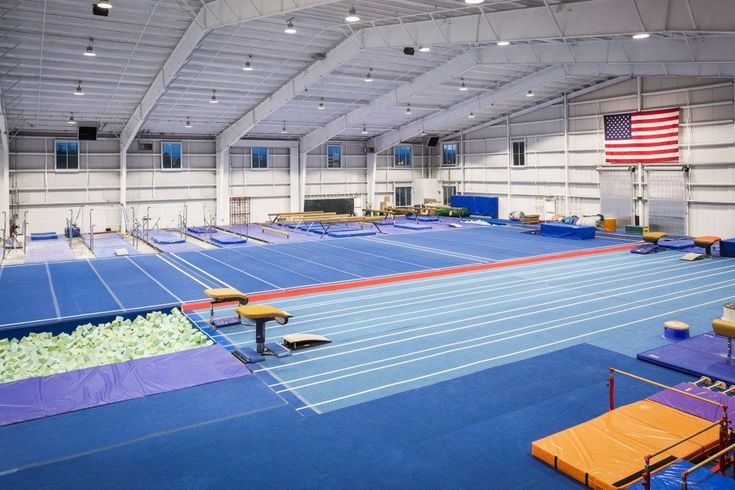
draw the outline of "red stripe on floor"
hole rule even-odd
[[[260,301],[342,290],[407,281],[426,278],[437,277],[461,273],[479,271],[562,259],[609,253],[628,250],[637,247],[639,243],[629,244],[600,248],[557,253],[545,255],[513,259],[486,264],[476,264],[389,276],[313,286],[256,294],[249,297],[250,301]]]

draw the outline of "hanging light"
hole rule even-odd
[[[96,56],[93,46],[93,38],[89,38],[89,43],[84,52],[84,56],[92,57]]]
[[[645,39],[650,37],[650,34],[648,33],[637,33],[632,36],[633,39],[641,40],[639,39]]]
[[[356,8],[353,6],[349,11],[348,15],[345,17],[345,21],[351,23],[357,22],[360,21],[360,17],[356,14]]]
[[[534,93],[532,90],[528,90],[528,92],[526,94],[527,97],[534,97],[535,94]]]
[[[286,126],[286,122],[284,119],[283,124],[283,126],[281,132],[281,134],[287,134],[288,132]]]
[[[465,0],[465,3],[471,5],[475,5],[480,4],[484,2],[484,0]]]
[[[188,129],[193,127],[192,126],[192,125],[189,117],[187,117],[184,127]]]
[[[427,135],[426,131],[422,129],[421,134],[420,132],[420,136],[422,136],[422,137]]]
[[[285,33],[290,35],[298,33],[294,26],[292,20],[293,22],[293,18],[292,18],[287,21],[287,25],[285,29],[284,30]]]
[[[251,64],[252,56],[253,55],[249,55],[248,59],[243,67],[243,70],[246,71],[253,71],[253,68]]]
[[[322,97],[318,105],[318,110],[325,110],[325,106],[323,100],[323,98]]]
[[[430,50],[432,49],[428,46],[419,46],[418,51],[424,53],[432,51]]]
[[[84,94],[84,93],[81,86],[81,80],[80,80],[74,92],[74,95],[81,96],[85,95]]]
[[[212,90],[212,95],[209,101],[212,104],[217,104],[218,102],[216,95],[216,90]]]
[[[407,104],[407,106],[405,110],[405,114],[408,115],[410,115],[412,112],[410,104]]]
[[[467,91],[468,89],[468,88],[465,83],[464,78],[461,79],[461,84],[459,88],[460,91]]]
[[[104,0],[97,3],[97,7],[105,9],[111,9],[112,7],[112,5],[110,1],[106,1]]]
[[[367,73],[364,79],[365,82],[373,82],[372,72],[372,68],[369,68]]]
[[[473,112],[470,112],[468,116],[468,118],[473,119],[475,118],[475,116]]]
[[[73,116],[73,113],[71,113],[69,119],[67,120],[67,124],[71,125],[75,125],[76,123],[76,122]]]
[[[368,134],[368,131],[365,124],[362,129],[361,134],[366,135]]]
[[[508,41],[498,41],[497,44],[499,46],[506,46],[510,45],[510,42]]]

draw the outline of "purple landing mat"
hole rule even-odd
[[[39,263],[53,261],[58,261],[73,260],[76,258],[66,239],[57,239],[55,240],[27,241],[25,252],[25,263]]]
[[[42,377],[33,378],[0,384],[0,426],[84,409],[238,377],[251,374],[246,368],[221,346],[213,345],[194,349]]]
[[[665,345],[657,348],[642,352],[637,355],[638,359],[656,364],[697,376],[705,376],[731,384],[735,384],[735,359],[727,359],[727,343],[725,338],[716,336],[712,332],[692,337],[686,340]]]
[[[648,397],[648,399],[690,414],[713,422],[719,420],[722,415],[722,411],[720,407],[684,395],[670,390],[664,390]],[[708,399],[727,406],[728,419],[732,428],[735,423],[735,398],[689,383],[685,382],[676,385],[673,387],[679,390]]]

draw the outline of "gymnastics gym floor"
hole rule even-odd
[[[582,487],[530,456],[530,442],[600,414],[607,410],[606,372],[611,365],[670,385],[692,378],[634,359],[637,352],[663,344],[662,323],[673,318],[690,323],[693,334],[709,331],[709,322],[735,294],[735,260],[722,258],[682,263],[675,251],[646,256],[629,254],[630,242],[600,238],[583,241],[551,239],[499,227],[353,239],[158,256],[7,267],[0,271],[0,287],[28,283],[8,295],[26,306],[1,305],[3,328],[75,320],[73,315],[98,315],[200,300],[204,286],[232,286],[253,294],[251,301],[279,306],[294,316],[287,325],[268,328],[270,340],[295,331],[327,335],[333,342],[252,366],[254,375],[17,424],[0,428],[0,484],[5,488],[129,488],[132,481],[136,488],[450,488],[545,489]],[[253,346],[252,326],[221,328],[214,337],[225,346]],[[648,385],[620,382],[617,404],[640,399],[656,391]],[[207,309],[193,307],[187,313],[206,331]]]

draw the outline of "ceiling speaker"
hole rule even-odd
[[[415,54],[415,49],[412,47],[406,47],[403,49],[403,53],[407,55],[411,55],[411,56]]]

